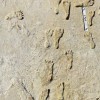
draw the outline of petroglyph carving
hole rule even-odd
[[[44,71],[44,75],[41,77],[40,75],[42,84],[44,86],[50,83],[53,79],[53,68],[54,64],[53,61],[46,61],[45,59],[45,66],[46,64]]]
[[[46,89],[42,91],[39,97],[39,100],[47,100],[49,96],[50,90],[51,89]]]
[[[93,6],[95,2],[95,0],[74,0],[75,6],[78,7],[82,7],[82,6],[86,7]]]
[[[53,34],[54,42],[54,46],[57,50],[59,47],[59,43],[60,39],[63,35],[64,31],[64,29],[59,28],[55,28]]]
[[[88,14],[88,20],[89,26],[92,26],[93,22],[93,18],[95,15],[95,11],[90,11]]]
[[[68,67],[66,68],[71,69],[73,65],[73,54],[72,50],[70,50],[65,53],[66,54],[67,64]]]
[[[93,38],[92,37],[92,33],[88,32],[85,32],[84,36],[90,44],[91,49],[94,49],[95,48],[95,44]]]
[[[58,86],[57,84],[55,92],[56,100],[64,100],[64,83],[58,83]]]
[[[69,0],[64,0],[63,2],[63,6],[65,13],[65,19],[68,20],[70,15],[70,12],[71,2],[67,1]]]
[[[18,18],[16,19],[21,20],[24,18],[24,15],[22,11],[20,10],[18,11],[12,12],[10,13],[6,16],[5,17],[6,20],[10,20],[14,18]]]
[[[45,34],[45,41],[44,46],[45,48],[49,48],[51,45],[51,41],[52,43],[51,39],[53,32],[54,31],[50,29],[46,31]]]

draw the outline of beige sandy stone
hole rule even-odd
[[[94,49],[96,45],[94,42],[92,35],[93,34],[89,32],[85,32],[84,36],[87,40],[89,42],[91,50],[92,49]]]
[[[70,50],[65,53],[67,62],[66,62],[68,67],[66,68],[71,69],[73,66],[73,54],[72,50]]]
[[[21,11],[16,11],[15,14],[18,20],[22,20],[24,17],[24,15],[22,11],[20,10]]]
[[[64,90],[64,99],[67,100],[74,100],[74,97],[73,99],[74,95],[74,94],[69,84],[66,84]]]
[[[56,87],[55,94],[56,99],[59,100],[64,100],[64,83],[62,82],[63,83],[58,83]]]
[[[24,18],[24,15],[22,11],[20,10],[18,11],[12,12],[5,16],[5,17],[6,20],[10,20],[14,18],[18,18],[16,19],[21,20]]]
[[[54,40],[53,38],[54,46],[54,48],[58,49],[59,47],[59,43],[60,39],[63,35],[64,33],[64,29],[62,29],[58,27],[54,29],[53,36]]]
[[[51,38],[53,33],[53,30],[50,29],[46,31],[45,34],[45,41],[44,46],[45,48],[49,48],[52,44]]]
[[[93,6],[95,2],[95,0],[74,0],[75,5],[76,7],[80,7],[85,6],[86,7]]]
[[[92,26],[93,24],[93,19],[95,15],[95,11],[90,11],[88,14],[88,22],[89,26]]]
[[[5,16],[6,21],[7,20],[10,20],[16,17],[15,13],[13,12],[10,13]]]
[[[59,100],[100,100],[100,52],[99,54],[100,48],[100,18],[99,14],[100,0],[0,0],[0,100]],[[85,32],[84,27],[83,19],[82,10],[82,6],[85,6],[88,28],[87,32]],[[66,20],[62,17],[68,19],[69,13],[69,6],[71,6],[69,20]],[[85,11],[84,13],[84,19],[85,17]],[[12,79],[16,79],[13,82]],[[94,15],[94,10],[96,14]],[[48,30],[45,32],[43,31]]]
[[[69,20],[67,19],[69,19],[70,13],[71,2],[70,2],[67,0],[68,1],[64,0],[63,2],[63,6],[65,14],[65,19]]]
[[[4,96],[1,97],[4,97],[4,99],[3,100],[33,100],[32,96],[27,92],[27,90],[26,91],[22,83],[18,82],[16,79],[13,80],[12,78],[12,83],[8,90],[5,92],[5,94],[3,94]],[[1,99],[2,100],[2,99]]]
[[[45,59],[45,64],[44,75],[42,76],[41,74],[40,78],[41,77],[42,86],[48,85],[53,79],[53,68],[54,64],[53,61],[46,61]]]
[[[5,100],[5,98],[4,94],[0,94],[0,98],[1,100]]]
[[[98,15],[100,15],[100,6],[98,10]]]
[[[46,89],[42,91],[39,97],[39,100],[47,100],[47,99],[49,96],[49,91],[50,90]]]
[[[54,12],[55,14],[59,14],[59,6],[62,0],[50,0],[51,3],[52,1],[51,5],[53,3],[54,8]]]

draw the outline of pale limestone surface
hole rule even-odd
[[[100,98],[100,0],[83,0],[67,0],[0,0],[0,100],[99,100]],[[82,10],[81,8],[82,4],[86,7],[86,11],[88,22],[88,32],[85,32],[84,29]],[[94,4],[89,4],[90,1],[94,1]],[[94,14],[95,11],[95,16]]]

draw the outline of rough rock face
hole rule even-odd
[[[100,0],[0,0],[0,100],[99,100],[100,98]],[[84,30],[85,22],[86,21],[88,25],[88,31]],[[82,8],[85,12],[86,17],[83,17]],[[84,21],[83,18],[87,18]]]

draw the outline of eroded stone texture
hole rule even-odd
[[[70,2],[67,0],[68,1],[64,0],[63,3],[63,5],[65,13],[65,19],[67,19],[68,21],[70,14],[70,12],[71,2]]]
[[[100,0],[0,0],[0,100],[99,100],[100,98],[100,56],[100,24]],[[84,31],[84,27],[87,22],[88,29]],[[84,15],[82,12],[84,9]],[[82,22],[84,17],[84,23]]]
[[[64,83],[62,82],[63,83],[58,83],[56,87],[55,94],[55,96],[56,100],[64,100]]]
[[[18,18],[16,19],[21,20],[24,18],[24,15],[22,11],[20,10],[18,11],[12,12],[5,16],[5,17],[6,20],[10,20],[14,18]]]
[[[24,15],[22,11],[20,10],[21,11],[16,11],[15,14],[18,20],[22,20],[24,17]]]
[[[39,100],[48,100],[49,95],[50,91],[49,89],[44,89],[46,90],[42,90],[41,94],[39,96]]]
[[[45,38],[44,47],[46,48],[50,48],[48,47],[54,46],[55,49],[58,49],[59,47],[60,38],[62,37],[64,33],[64,29],[59,28],[61,27],[56,27],[56,28],[51,30],[51,29],[45,32]]]
[[[92,35],[93,34],[89,32],[85,32],[84,36],[89,43],[90,44],[90,48],[93,49],[95,48],[96,44],[94,42]]]
[[[0,94],[0,98],[1,100],[5,100],[4,94]]]
[[[41,75],[43,73],[40,73],[41,81],[42,82],[42,86],[48,85],[53,79],[53,68],[54,64],[53,61],[46,61],[45,59],[45,64],[44,75]]]
[[[89,26],[92,26],[93,24],[93,18],[95,15],[95,11],[90,11],[88,14],[88,22]]]
[[[50,0],[51,4],[53,4],[54,8],[54,12],[55,14],[59,14],[59,6],[62,0]]]
[[[0,97],[5,99],[3,100],[34,100],[32,97],[25,88],[24,85],[17,80],[15,79],[13,79],[11,84],[9,88],[5,93],[4,95],[3,93],[3,96]]]
[[[73,54],[72,50],[69,50],[69,51],[65,53],[67,61],[67,65],[68,67],[66,68],[71,69],[73,65]]]
[[[75,98],[74,97],[74,93],[71,88],[70,85],[71,84],[65,84],[64,93],[64,100],[74,100]]]
[[[51,39],[53,32],[54,31],[50,29],[46,31],[45,34],[45,41],[44,46],[45,48],[49,48],[52,44],[52,40]]]
[[[98,15],[100,15],[100,6],[98,10]]]
[[[87,6],[85,7],[93,6],[95,2],[95,0],[74,0],[76,8],[77,7],[78,7]]]
[[[59,47],[59,43],[60,39],[63,35],[64,31],[64,29],[62,29],[58,27],[54,29],[53,35],[54,41],[53,40],[54,44],[54,48],[58,49]]]

